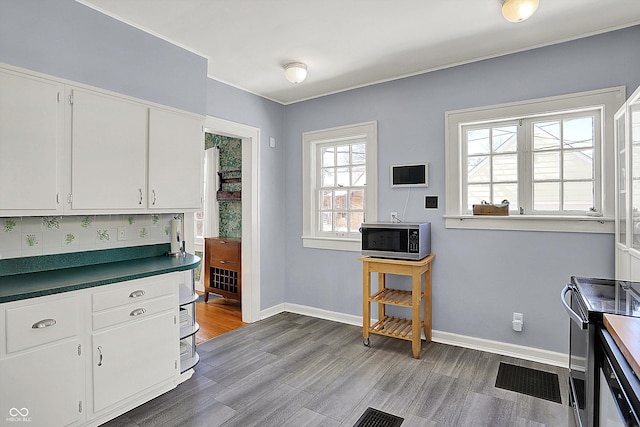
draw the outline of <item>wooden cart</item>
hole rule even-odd
[[[358,259],[363,262],[363,342],[366,347],[370,345],[370,334],[377,334],[412,341],[413,358],[419,359],[421,350],[421,330],[423,329],[427,343],[431,341],[432,329],[431,264],[436,255],[432,254],[423,259],[416,261],[363,257]],[[392,289],[386,287],[386,274],[406,275],[412,277],[412,287],[411,291]],[[411,319],[388,316],[385,312],[385,305],[393,305],[411,308]],[[371,303],[378,303],[378,319],[375,323],[371,324]],[[371,273],[378,273],[378,291],[372,294],[371,289]],[[423,319],[421,322],[420,316],[421,300],[423,309]]]

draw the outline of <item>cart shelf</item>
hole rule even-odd
[[[386,288],[378,292],[370,297],[369,300],[371,302],[395,305],[407,307],[412,307],[412,291],[408,291],[393,289]],[[423,293],[421,293],[420,298],[423,298]]]
[[[369,328],[369,332],[381,335],[408,340],[412,340],[412,324],[410,319],[398,318],[399,317],[384,316],[383,319],[376,322]]]

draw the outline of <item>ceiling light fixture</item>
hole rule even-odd
[[[536,11],[539,4],[539,0],[502,0],[502,13],[504,18],[511,22],[521,22],[531,17]]]
[[[284,66],[285,72],[285,78],[292,83],[296,84],[300,83],[306,79],[307,73],[307,66],[303,63],[296,62],[294,63],[289,63]]]

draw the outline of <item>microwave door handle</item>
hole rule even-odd
[[[566,284],[561,293],[561,300],[565,310],[571,319],[579,326],[583,329],[587,329],[588,322],[584,321],[581,316],[574,311],[566,301],[566,297],[567,293],[572,292],[570,285]]]

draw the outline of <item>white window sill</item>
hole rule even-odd
[[[361,240],[359,239],[336,238],[308,236],[302,236],[303,243],[303,247],[308,248],[335,250],[361,252]]]
[[[501,216],[444,215],[446,228],[465,229],[505,230],[524,231],[574,232],[589,233],[614,233],[615,222],[613,218],[605,217],[571,216],[566,216],[560,217],[556,216],[524,215]]]

